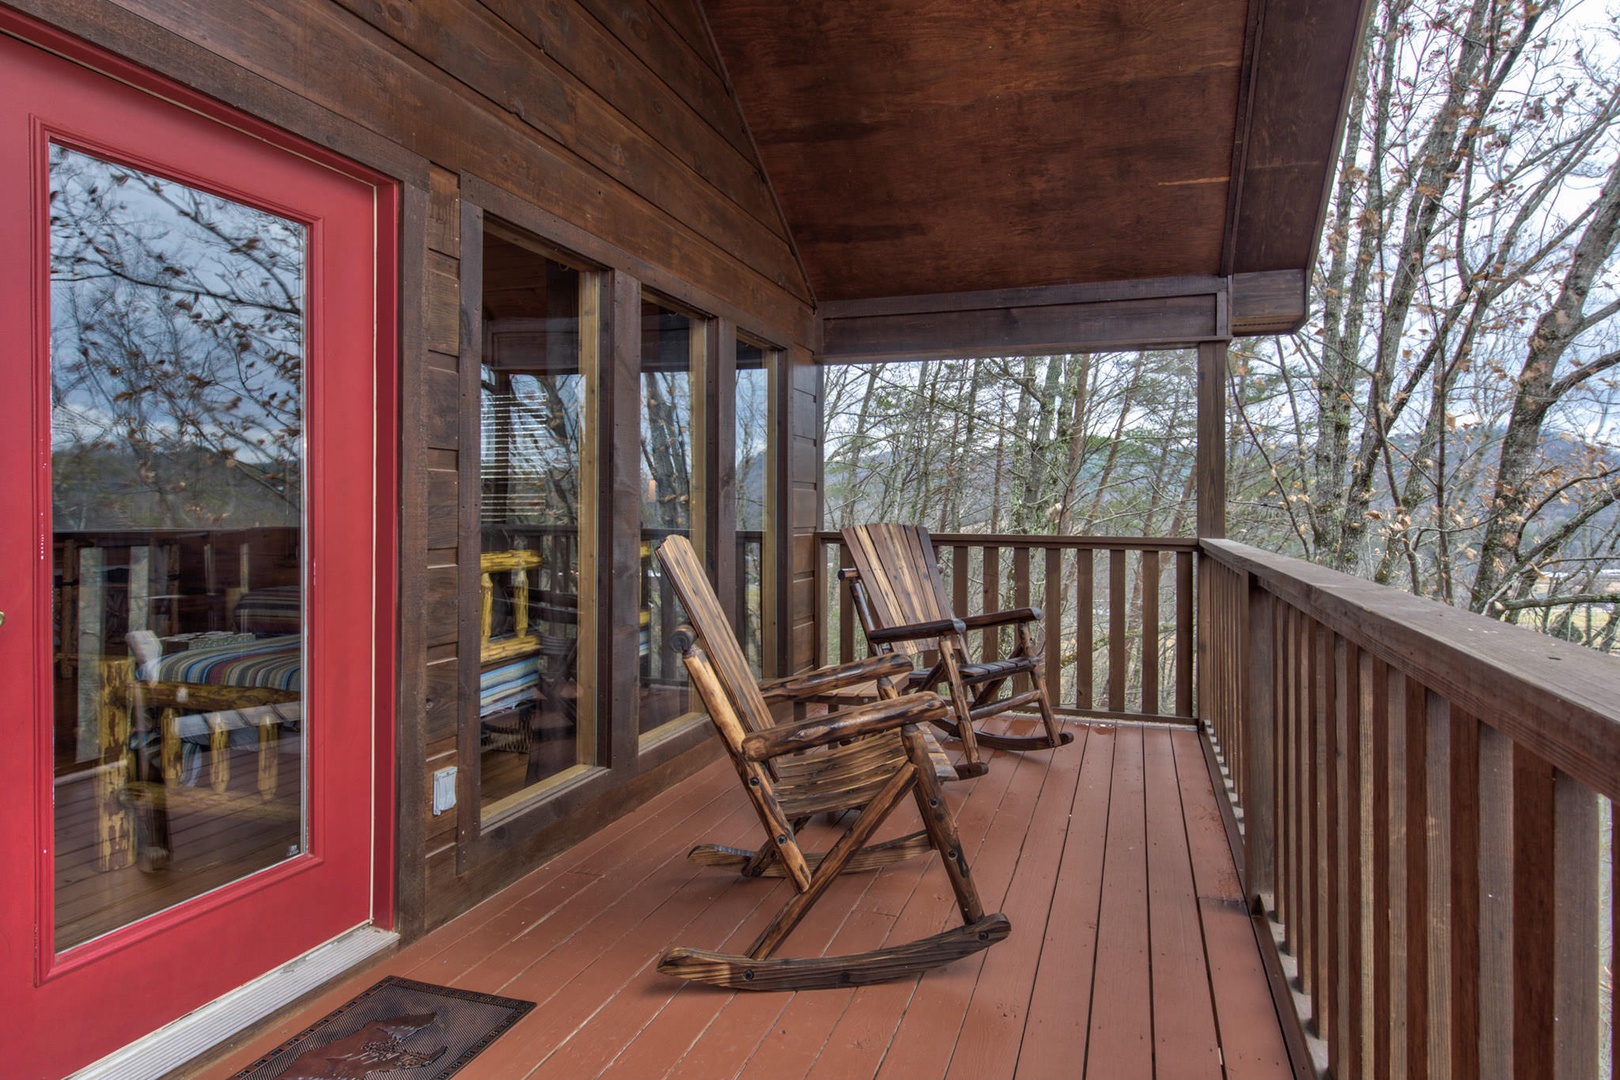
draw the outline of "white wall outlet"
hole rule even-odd
[[[437,816],[456,806],[456,767],[452,766],[433,772],[433,814]]]

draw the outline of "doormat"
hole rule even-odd
[[[535,1003],[388,976],[234,1075],[233,1080],[390,1080],[447,1080],[535,1007]]]

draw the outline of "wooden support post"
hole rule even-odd
[[[1226,383],[1228,343],[1224,341],[1201,342],[1198,348],[1197,449],[1196,472],[1197,507],[1197,535],[1201,538],[1224,538],[1226,534]]]
[[[1248,657],[1246,687],[1245,755],[1247,771],[1244,802],[1246,895],[1254,914],[1265,914],[1265,897],[1274,892],[1275,788],[1274,638],[1273,633],[1274,600],[1272,594],[1250,578],[1248,601]]]

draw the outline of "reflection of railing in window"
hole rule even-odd
[[[640,674],[644,683],[684,686],[687,676],[680,658],[669,646],[670,638],[686,618],[674,593],[653,556],[655,549],[667,537],[673,535],[691,536],[689,530],[643,528],[641,547],[642,603],[640,615]]]

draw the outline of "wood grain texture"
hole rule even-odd
[[[666,152],[648,154],[649,169],[634,170],[624,154],[597,161],[582,131],[576,144],[564,130],[560,141],[468,87],[461,77],[478,80],[478,63],[450,74],[406,59],[410,53],[387,33],[367,27],[330,5],[266,5],[228,14],[208,5],[130,0],[129,8],[180,35],[206,41],[219,55],[447,168],[474,171],[635,254],[645,256],[708,290],[766,310],[794,289],[805,292],[800,271],[785,243],[773,242],[778,254],[748,268],[750,243],[730,251],[695,223],[681,223],[679,209],[661,204],[650,183],[673,157]],[[765,228],[729,199],[725,205],[709,202],[712,212],[744,229]],[[524,108],[537,123],[552,123],[567,114],[532,104]],[[453,123],[421,123],[423,116],[454,117]],[[528,85],[520,79],[513,88],[520,98]]]
[[[828,299],[952,291],[1010,284],[1035,285],[1216,271],[1219,262],[1246,5],[1231,2],[1194,8],[1110,3],[1076,8],[1028,1],[1007,7],[988,23],[974,4],[918,0],[862,5],[811,3],[787,9],[753,0],[725,0],[705,5],[706,12],[819,296]]]

